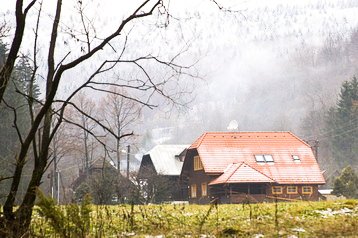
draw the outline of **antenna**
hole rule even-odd
[[[231,120],[227,128],[227,130],[232,131],[238,131],[239,127],[238,129],[239,126],[237,121],[235,120]]]

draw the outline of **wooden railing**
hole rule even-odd
[[[261,202],[265,201],[266,197],[266,195],[264,194],[231,194],[229,200],[230,198],[230,203],[243,203],[247,202],[254,203]]]

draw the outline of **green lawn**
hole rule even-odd
[[[106,206],[91,206],[88,235],[82,233],[82,237],[151,237],[155,236],[168,237],[262,237],[358,237],[358,200],[338,200],[340,201],[314,202],[269,203],[245,205],[239,204],[233,205],[162,205],[132,206],[128,205]],[[37,237],[55,237],[54,229],[50,226],[48,221],[35,212],[31,228],[33,235]],[[71,222],[67,221],[64,226],[75,226]],[[65,210],[65,206],[60,206],[58,210]],[[78,232],[77,234],[69,237],[79,237]],[[79,215],[77,220],[82,219]]]

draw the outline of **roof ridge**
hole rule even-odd
[[[255,168],[244,162],[241,162],[244,164],[248,166],[261,174],[275,182],[276,182],[274,179],[267,175],[263,173]]]
[[[300,138],[296,135],[293,133],[289,131],[288,133],[293,136],[293,137],[297,139],[306,145],[311,148],[311,145],[307,144],[309,143]]]
[[[230,179],[228,178],[232,178],[230,177],[241,167],[244,162],[241,162],[239,166],[235,169],[233,171],[228,177],[225,181],[226,182]],[[228,167],[230,165],[234,166],[235,165],[239,163],[232,163],[227,166]],[[224,173],[222,174],[225,174],[225,170]]]
[[[237,168],[233,170],[229,176],[228,176],[226,180],[225,178],[225,183],[229,180],[234,173],[240,168],[243,162],[241,162],[241,163]],[[239,163],[232,163],[228,165],[224,171],[222,175],[226,174],[225,173],[225,171],[230,165],[233,166]]]
[[[289,131],[211,131],[203,133],[205,134],[216,133],[220,134],[227,133],[227,134],[232,133],[292,133]]]
[[[206,133],[202,134],[201,139],[200,137],[199,142],[197,146],[197,147],[201,147],[200,146],[202,143],[204,139],[208,133],[209,132],[204,132]]]

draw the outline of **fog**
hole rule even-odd
[[[153,17],[137,21],[124,30],[128,39],[124,58],[133,58],[145,55],[157,55],[166,61],[180,52],[179,62],[184,65],[192,65],[191,70],[193,77],[183,76],[180,81],[167,85],[165,89],[180,104],[184,106],[170,104],[166,99],[159,96],[152,98],[154,104],[158,106],[152,110],[144,107],[140,122],[132,129],[142,138],[137,140],[139,150],[146,151],[156,144],[162,143],[189,144],[206,131],[226,131],[231,120],[237,120],[239,131],[263,131],[290,130],[304,137],[311,136],[302,132],[302,123],[308,112],[332,105],[336,100],[341,82],[353,76],[357,72],[358,50],[357,44],[358,6],[357,0],[314,0],[298,1],[294,0],[248,1],[217,1],[220,5],[208,0],[172,1],[168,7],[171,16],[166,18],[157,13]],[[94,1],[85,6],[99,38],[108,33],[137,5],[138,1],[125,2],[126,8],[121,7],[124,2]],[[82,50],[79,43],[72,39],[67,29],[79,29],[77,11],[69,2],[64,2],[64,17],[61,23],[61,35],[58,41],[56,59],[58,63],[69,51],[68,60],[81,54]],[[107,47],[91,61],[65,74],[61,83],[58,98],[67,96],[97,68],[103,59],[116,57],[122,52],[116,52],[111,47]],[[53,2],[45,1],[40,36],[40,72],[46,72],[46,50],[53,11]],[[138,73],[125,65],[99,77],[98,81],[108,78],[114,79],[135,77]],[[26,30],[29,36],[23,43],[22,52],[31,55],[32,32],[37,12],[33,11],[29,16],[30,22]],[[151,74],[158,78],[168,76],[158,67],[147,65]],[[7,1],[2,7],[2,11],[8,16],[12,14],[13,3]],[[124,43],[124,36],[112,42],[112,46],[121,48]],[[90,98],[99,100],[104,95],[90,90]],[[134,92],[136,97],[146,97],[147,95]],[[39,84],[43,84],[43,79],[39,76]]]
[[[194,16],[183,26],[184,32],[194,32],[190,50],[191,57],[200,59],[197,67],[203,79],[195,82],[193,96],[195,100],[184,109],[169,113],[154,111],[148,114],[148,119],[154,116],[155,122],[149,119],[144,128],[156,129],[154,143],[189,143],[206,131],[225,131],[231,120],[237,120],[240,131],[260,130],[258,131],[290,130],[302,136],[306,136],[301,129],[303,121],[309,111],[332,105],[337,98],[340,84],[354,75],[357,71],[357,52],[352,51],[357,43],[352,37],[358,22],[354,16],[358,11],[358,3],[354,1],[285,1],[271,1],[263,6],[259,4],[238,4],[231,9],[234,11],[193,12],[183,16]],[[164,130],[161,140],[157,130],[162,127],[171,128],[169,139],[168,130]]]

